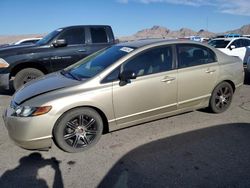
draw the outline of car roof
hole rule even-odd
[[[217,40],[230,41],[236,38],[216,38],[211,40]]]
[[[245,39],[250,40],[249,38],[245,37],[230,37],[226,38],[216,38],[212,40],[219,40],[230,41],[240,39]]]
[[[71,25],[73,26],[68,26],[57,28],[60,29],[67,29],[72,28],[85,27],[112,27],[108,25]]]
[[[121,47],[125,46],[133,48],[139,48],[150,45],[157,44],[184,44],[182,43],[189,44],[194,44],[205,45],[203,44],[202,43],[189,40],[185,40],[171,39],[140,39],[142,40],[138,40],[127,42],[117,44],[116,46],[121,46]]]

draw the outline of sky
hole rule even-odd
[[[39,34],[48,33],[58,28],[71,25],[100,24],[107,24],[112,26],[116,37],[127,36],[131,35],[142,29],[149,28],[155,25],[163,26],[171,30],[178,30],[181,28],[189,28],[198,31],[202,29],[208,30],[214,32],[222,32],[239,28],[243,25],[250,24],[250,0],[0,0],[0,35],[31,34]]]

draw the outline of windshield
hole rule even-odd
[[[71,76],[71,77],[75,79],[80,80],[93,77],[114,63],[121,58],[134,50],[135,48],[128,47],[122,46],[113,46],[99,51],[87,57],[75,64],[67,68],[61,72],[61,73],[65,75],[67,74]]]
[[[229,43],[231,41],[219,40],[210,40],[212,41],[208,42],[208,44],[216,48],[226,48],[226,47]]]
[[[63,30],[61,29],[57,29],[59,30],[56,30],[50,33],[37,42],[36,44],[41,45],[45,45],[49,42],[55,37]]]

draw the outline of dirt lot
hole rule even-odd
[[[191,187],[250,187],[250,75],[246,79],[245,84],[235,96],[231,108],[226,112],[222,114],[212,114],[202,111],[196,111],[132,127],[103,135],[99,143],[93,148],[83,153],[73,154],[64,153],[54,146],[47,152],[28,151],[15,146],[9,138],[1,118],[0,120],[0,187],[82,187],[86,188],[91,187]],[[9,103],[11,93],[0,91],[0,114]]]

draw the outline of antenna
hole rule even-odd
[[[206,31],[208,31],[208,16],[206,19]]]

